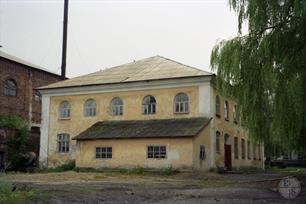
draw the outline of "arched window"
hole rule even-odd
[[[220,98],[217,94],[216,99],[216,108],[215,106],[216,110],[216,115],[219,116],[220,116]]]
[[[70,116],[70,111],[71,107],[68,101],[63,101],[62,103],[61,101],[60,108],[60,118],[69,118]]]
[[[96,116],[96,104],[95,100],[91,99],[89,99],[85,102],[84,107],[84,115],[85,117],[89,117]]]
[[[237,123],[237,107],[238,106],[234,105],[233,110],[233,117],[234,123]]]
[[[142,110],[143,114],[155,114],[156,112],[156,101],[154,97],[150,95],[149,95],[145,97],[144,98],[142,104]]]
[[[4,94],[7,96],[17,96],[17,85],[15,81],[11,79],[9,79],[5,81],[4,86]]]
[[[216,133],[216,153],[220,154],[220,133],[218,130]]]
[[[224,116],[225,120],[229,120],[229,108],[228,101],[225,101],[224,106]]]
[[[116,116],[123,115],[123,101],[118,97],[114,98],[113,98],[111,102],[112,115]]]
[[[180,93],[176,95],[174,101],[174,111],[177,113],[188,113],[189,111],[189,99],[187,94],[183,93]]]

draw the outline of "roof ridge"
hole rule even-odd
[[[201,69],[188,65],[185,64],[172,59],[168,58],[165,57],[160,55],[155,55],[169,61],[180,64],[181,65],[194,69],[198,70],[199,71],[205,72],[209,74],[214,74],[212,73]]]

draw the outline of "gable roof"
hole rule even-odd
[[[149,120],[141,120],[119,121],[106,121],[98,122],[93,125],[86,130],[81,133],[77,136],[72,139],[76,140],[85,140],[108,139],[116,139],[139,138],[166,138],[189,137],[193,137],[198,135],[200,131],[208,125],[211,119],[200,117],[198,118],[169,119]]]
[[[161,56],[155,56],[153,57],[147,58],[118,66],[106,69],[86,75],[77,77],[67,80],[39,88],[42,89],[47,89],[82,86],[95,85],[109,84],[122,83],[142,81],[155,80],[165,79],[180,78],[189,77],[206,76],[210,76],[214,74],[195,68],[191,67],[169,59],[165,58]]]
[[[31,63],[15,56],[9,54],[5,52],[0,50],[0,58],[3,58],[10,61],[23,65],[30,68],[30,69],[34,69],[40,71],[57,76],[57,77],[61,77],[60,75],[56,73],[39,66]]]

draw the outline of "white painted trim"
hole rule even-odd
[[[52,89],[45,89],[40,91],[42,95],[55,96],[77,95],[90,94],[102,93],[113,92],[134,91],[143,90],[148,90],[164,88],[171,88],[191,86],[197,86],[209,83],[212,77],[197,77],[195,78],[186,78],[166,80],[147,81],[128,83],[110,84],[91,86],[69,87],[64,88]]]
[[[50,96],[47,96],[43,95],[42,98],[42,119],[41,130],[40,141],[40,145],[39,162],[41,167],[48,167],[48,147],[49,143],[48,139],[49,127],[50,107]]]

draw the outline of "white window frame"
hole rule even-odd
[[[116,97],[112,99],[111,104],[111,114],[114,116],[122,116],[123,114],[123,112],[124,104],[122,99],[118,97]],[[121,104],[117,104],[117,102],[121,102]]]
[[[147,159],[167,159],[167,146],[165,145],[148,145],[147,148]]]
[[[106,146],[108,147],[104,146],[106,147],[96,147],[96,154],[95,158],[98,159],[112,159],[113,157],[113,151],[111,146]]]
[[[57,135],[57,151],[60,153],[69,153],[70,149],[70,135],[66,133],[61,133]]]
[[[155,97],[151,96],[152,95],[148,95],[143,98],[142,109],[142,113],[146,115],[156,114],[156,101]],[[151,99],[155,100],[153,101],[155,102],[151,102]]]
[[[67,101],[62,101],[60,104],[60,108],[59,113],[60,111],[59,115],[60,113],[60,118],[70,118],[71,110],[71,106],[69,102]]]
[[[96,116],[96,103],[94,99],[88,99],[84,104],[84,116],[87,117],[92,117]]]
[[[174,101],[174,112],[177,113],[189,113],[189,96],[185,93],[179,93],[175,96]],[[181,97],[185,97],[188,99],[181,99]]]

